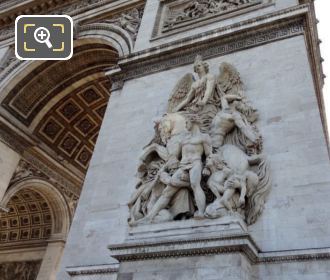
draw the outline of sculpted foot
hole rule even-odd
[[[196,213],[195,211],[194,218],[194,219],[199,220],[204,219],[205,216],[203,215],[205,214],[198,211]]]

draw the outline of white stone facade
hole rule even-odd
[[[328,153],[318,105],[305,36],[298,34],[292,37],[207,59],[211,71],[216,72],[219,64],[225,61],[235,66],[246,86],[246,94],[260,113],[259,127],[263,136],[265,153],[270,157],[273,186],[264,211],[257,223],[249,227],[248,231],[260,249],[256,263],[252,264],[240,253],[209,256],[191,256],[168,258],[156,257],[152,259],[129,262],[123,261],[120,265],[118,279],[223,279],[329,279],[329,262],[325,260],[315,260],[329,255],[330,229],[327,222],[329,214],[327,207],[330,190],[328,186],[330,182]],[[128,210],[126,204],[134,187],[137,160],[147,140],[152,138],[152,121],[165,112],[168,97],[179,77],[191,71],[191,63],[185,66],[172,67],[166,70],[125,81],[122,89],[112,94],[98,142],[87,176],[75,219],[72,226],[61,269],[65,270],[65,266],[86,266],[117,262],[109,257],[109,253],[105,245],[121,243],[125,244],[130,230],[127,224]],[[162,45],[226,25],[297,5],[296,1],[278,1],[263,10],[208,25],[154,41],[149,40],[158,5],[157,1],[147,1],[144,15],[134,51],[142,51],[154,46],[159,46],[160,58],[162,54]],[[59,277],[64,279],[65,271]],[[173,222],[175,228],[179,222]],[[267,21],[276,20],[270,17]]]
[[[271,280],[330,280],[330,228],[329,224],[330,176],[329,148],[322,94],[323,75],[317,36],[313,1],[301,0],[264,0],[248,9],[208,18],[193,18],[187,26],[175,28],[167,33],[161,30],[163,14],[167,7],[186,5],[188,1],[178,0],[116,1],[93,2],[94,9],[83,5],[68,10],[76,22],[76,47],[90,44],[106,44],[117,52],[118,60],[113,66],[104,68],[112,83],[111,95],[65,245],[62,260],[58,263],[64,244],[65,236],[57,243],[49,242],[46,254],[50,260],[48,270],[45,264],[38,279],[55,279],[45,276],[49,271],[60,280],[182,280],[186,279]],[[247,226],[239,222],[187,220],[131,227],[128,223],[129,211],[127,204],[135,188],[137,168],[142,150],[154,135],[153,122],[165,114],[170,94],[180,78],[192,71],[195,57],[199,53],[209,65],[211,73],[218,73],[220,63],[227,62],[236,68],[244,85],[245,94],[259,113],[257,124],[263,139],[263,152],[270,162],[272,185],[264,210],[254,225]],[[10,93],[11,75],[26,72],[35,66],[15,61],[0,73],[0,89]],[[10,46],[10,30],[0,39],[0,46]],[[137,15],[135,7],[142,17],[138,23],[138,16],[128,23],[119,17]],[[0,48],[0,56],[6,53]]]

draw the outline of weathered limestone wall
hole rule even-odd
[[[330,277],[330,270],[329,261],[320,260],[316,261],[312,261],[298,262],[275,264],[267,264],[259,265],[254,268],[254,277],[260,277],[255,279],[280,280],[290,280],[294,279],[305,280],[328,280]]]
[[[177,279],[183,280],[196,279],[222,279],[235,280],[239,279],[244,280],[253,280],[251,277],[251,266],[244,256],[240,254],[223,254],[225,255],[196,257],[188,257],[177,259],[175,258],[164,261],[165,260],[151,260],[137,261],[124,263],[121,265],[120,272],[123,271],[122,276],[128,279],[134,275],[134,280],[152,279],[151,274],[154,279],[168,280]]]
[[[246,87],[246,94],[260,114],[259,127],[264,140],[264,152],[270,159],[273,182],[273,186],[264,212],[255,225],[248,228],[262,252],[330,247],[329,209],[330,187],[330,166],[306,49],[304,36],[298,36],[293,38],[272,43],[209,60],[210,72],[217,73],[219,64],[225,61],[234,65],[239,72]],[[153,135],[153,120],[164,113],[169,95],[179,78],[193,69],[192,64],[125,82],[123,89],[112,94],[90,166],[65,250],[62,265],[62,271],[57,279],[68,279],[63,267],[98,265],[117,262],[109,257],[108,244],[121,243],[125,240],[128,228],[127,222],[128,210],[126,204],[134,190],[137,161],[142,149]],[[316,271],[319,264],[323,269],[311,278],[303,272],[304,263],[294,264],[264,264],[254,267],[254,279],[292,279],[283,270],[283,266],[291,271],[292,275],[304,275],[302,279],[324,279],[330,262],[325,261],[318,264],[309,261],[309,265]],[[149,267],[162,266],[161,261],[147,261],[139,266],[138,263],[121,265],[120,272],[135,270],[134,279],[144,279],[143,274]],[[182,271],[189,270],[189,261],[181,263]],[[296,272],[296,265],[301,268]],[[202,279],[217,279],[211,277]],[[168,259],[167,264],[173,262]],[[198,273],[206,273],[207,270]]]

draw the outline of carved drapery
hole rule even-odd
[[[249,101],[245,94],[243,85],[238,72],[232,65],[225,63],[220,64],[220,74],[216,75],[209,73],[209,65],[198,55],[195,61],[194,68],[197,78],[192,74],[187,74],[178,82],[169,98],[167,113],[155,123],[155,135],[153,140],[144,148],[138,168],[138,181],[136,188],[128,204],[130,211],[129,224],[133,226],[141,224],[193,218],[197,219],[231,217],[240,219],[248,224],[253,224],[262,213],[265,201],[271,186],[269,164],[265,156],[262,152],[262,138],[257,127],[258,113]]]

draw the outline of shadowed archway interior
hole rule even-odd
[[[38,146],[81,178],[83,178],[87,170],[110,95],[110,81],[104,74],[104,70],[117,64],[118,53],[114,48],[99,40],[95,42],[89,39],[83,40],[77,42],[74,51],[74,56],[68,61],[47,61],[35,67],[13,86],[3,101],[1,105],[12,117],[9,121],[13,120],[20,126],[24,126],[38,142]]]

